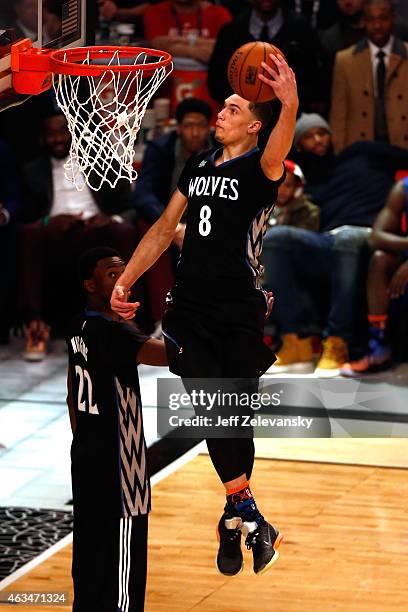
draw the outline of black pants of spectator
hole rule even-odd
[[[276,298],[271,318],[277,323],[282,334],[293,333],[305,336],[315,333],[319,330],[319,316],[313,291],[317,285],[330,287],[330,306],[324,336],[339,336],[349,343],[353,340],[353,326],[358,316],[358,305],[362,287],[366,289],[361,277],[363,257],[367,249],[369,228],[345,226],[334,231],[321,233],[288,226],[277,226],[270,229],[265,235],[263,249],[263,261],[265,268],[265,289],[273,291]]]
[[[88,229],[80,223],[65,233],[54,233],[39,220],[38,222],[21,226],[20,239],[20,264],[21,268],[20,309],[25,320],[42,319],[54,325],[63,332],[67,323],[83,306],[83,295],[78,278],[78,259],[84,251],[97,246],[108,246],[117,250],[127,262],[138,242],[138,236],[134,226],[126,223],[111,223],[105,227]],[[138,300],[142,298],[142,285],[138,282],[135,287],[135,296]]]
[[[221,381],[222,390],[230,391],[232,378],[246,394],[258,392],[259,376],[272,364],[276,357],[263,342],[263,333],[266,305],[265,299],[261,292],[256,290],[250,295],[237,297],[233,290],[228,298],[219,296],[214,302],[191,298],[198,295],[193,291],[186,290],[180,297],[174,288],[172,294],[172,302],[165,313],[162,326],[171,371],[181,376],[187,392],[194,383],[190,379],[196,379],[199,386],[206,388],[209,384],[213,391],[215,382],[207,379],[228,379],[225,384]],[[228,429],[228,437],[213,437],[216,433],[213,428],[211,437],[207,437],[206,441],[211,460],[222,482],[226,483],[246,473],[248,480],[252,473],[254,458],[253,428],[236,429],[234,438]],[[235,406],[234,413],[248,414],[248,407]]]

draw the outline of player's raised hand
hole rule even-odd
[[[297,89],[295,74],[286,61],[283,56],[279,54],[275,55],[271,53],[270,57],[276,66],[276,70],[264,62],[260,62],[265,73],[270,76],[266,76],[258,72],[258,78],[264,83],[272,88],[276,96],[284,106],[291,107],[297,107],[299,103]]]
[[[120,285],[115,285],[112,293],[110,302],[112,310],[122,317],[123,319],[128,320],[134,318],[137,309],[138,309],[141,303],[137,302],[132,303],[127,301],[130,293],[124,286]]]

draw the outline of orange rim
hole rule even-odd
[[[149,48],[137,47],[94,46],[92,47],[82,47],[56,50],[49,53],[50,70],[57,74],[65,74],[77,76],[99,76],[108,71],[113,72],[151,72],[169,65],[172,60],[172,56],[167,52]],[[133,64],[128,64],[114,65],[106,63],[115,55],[119,60],[134,59],[138,55],[143,53],[149,56],[158,58],[156,62]],[[82,62],[88,59],[94,62],[100,61],[105,63],[82,64]]]

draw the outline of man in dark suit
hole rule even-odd
[[[300,111],[316,110],[320,112],[324,111],[324,99],[327,92],[324,69],[322,63],[322,51],[317,32],[309,25],[306,19],[287,10],[286,3],[276,0],[252,0],[253,7],[221,28],[209,63],[208,78],[208,85],[211,96],[221,104],[232,92],[227,76],[227,66],[230,58],[235,50],[244,44],[258,40],[267,41],[278,47],[284,54],[289,64],[296,74],[300,101]]]
[[[331,75],[334,66],[336,53],[349,47],[356,44],[366,36],[363,19],[363,8],[364,0],[337,0],[338,8],[340,12],[340,17],[336,23],[330,28],[324,31],[320,32],[320,36],[324,52],[325,61]],[[408,22],[397,15],[394,28],[394,32],[395,36],[405,41],[408,41]]]
[[[45,357],[50,330],[44,320],[55,322],[60,328],[64,328],[65,321],[79,307],[77,286],[76,263],[78,256],[85,250],[91,247],[105,245],[117,249],[125,260],[130,256],[138,241],[136,229],[125,219],[133,213],[130,182],[125,181],[119,182],[116,188],[106,187],[97,192],[85,187],[80,193],[66,177],[63,169],[69,153],[71,138],[64,115],[58,112],[46,118],[42,125],[43,154],[25,166],[23,173],[23,205],[24,224],[21,237],[22,261],[22,292],[24,316],[28,324],[25,358],[37,362]]]
[[[358,140],[373,140],[387,143],[404,148],[408,148],[408,122],[406,108],[406,85],[408,78],[408,45],[393,35],[395,24],[395,14],[391,0],[365,0],[363,14],[366,37],[354,46],[339,52],[336,57],[333,79],[330,121],[333,134],[333,144],[337,154]]]

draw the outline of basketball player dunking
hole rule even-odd
[[[269,138],[263,153],[257,148],[258,132],[269,119],[270,106],[252,103],[235,94],[227,98],[216,123],[216,139],[223,145],[190,158],[181,175],[178,186],[162,216],[150,229],[139,244],[125,270],[117,282],[111,298],[112,309],[126,319],[133,317],[139,304],[126,302],[129,289],[171,243],[181,217],[187,206],[187,218],[184,242],[176,276],[176,283],[169,296],[168,308],[163,320],[163,331],[171,370],[185,378],[233,378],[258,379],[274,361],[274,356],[262,341],[266,304],[264,292],[260,288],[258,258],[261,250],[264,227],[277,196],[277,188],[284,178],[283,162],[292,144],[298,105],[295,75],[282,56],[272,56],[276,70],[262,63],[263,70],[269,76],[258,75],[265,85],[272,87],[281,104],[280,117]],[[208,439],[207,443],[211,460],[226,490],[226,505],[218,526],[220,544],[217,560],[218,571],[226,575],[235,575],[242,569],[241,532],[246,535],[246,546],[252,549],[255,574],[266,571],[278,558],[279,532],[265,520],[258,509],[249,485],[254,459],[253,438]]]

